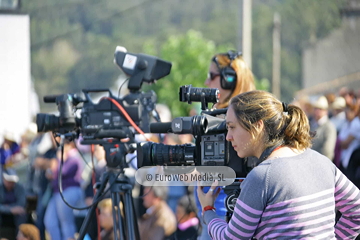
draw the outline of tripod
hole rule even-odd
[[[110,193],[112,201],[113,228],[115,240],[125,239],[130,240],[140,240],[138,227],[132,194],[132,186],[128,177],[125,175],[124,168],[127,167],[125,157],[129,150],[129,146],[123,143],[110,143],[98,140],[89,142],[85,144],[100,144],[104,147],[106,155],[107,169],[103,174],[99,183],[97,183],[98,189],[93,199],[93,204],[90,208],[84,220],[79,233],[79,240],[83,240],[91,220],[95,215],[98,202],[102,199],[107,183],[110,183]],[[120,203],[122,203],[123,209],[120,209]]]

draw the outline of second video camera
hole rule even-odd
[[[138,167],[158,165],[175,166],[228,166],[234,169],[237,177],[245,177],[250,170],[250,168],[244,159],[238,157],[236,152],[231,145],[226,139],[227,130],[225,120],[218,115],[226,114],[227,109],[208,109],[208,103],[216,103],[219,99],[219,89],[204,88],[194,88],[190,85],[180,87],[179,93],[180,101],[189,103],[198,101],[202,103],[202,111],[200,115],[189,117],[179,117],[168,123],[154,123],[150,124],[150,133],[157,133],[192,134],[195,139],[195,144],[167,145],[160,143],[147,142],[139,143],[137,149]]]

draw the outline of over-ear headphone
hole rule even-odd
[[[230,60],[230,61],[229,65],[223,68],[221,68],[216,58],[217,57],[213,58],[213,60],[216,64],[220,72],[221,84],[221,86],[223,89],[234,90],[236,85],[237,80],[237,76],[235,71],[231,66],[233,60],[242,55],[242,54],[243,53],[232,50],[231,50],[226,53],[223,55],[227,55],[227,56]]]

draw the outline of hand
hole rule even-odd
[[[198,196],[202,209],[207,206],[214,206],[215,199],[217,198],[220,192],[220,188],[217,188],[218,184],[218,182],[217,180],[213,182],[210,188],[207,193],[204,193],[203,190],[203,186],[200,186],[198,181],[198,185],[197,192]],[[215,190],[216,188],[216,192]]]
[[[18,215],[25,214],[25,209],[23,207],[19,206],[14,206],[16,207],[12,207],[10,210],[13,215]]]

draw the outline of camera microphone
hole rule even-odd
[[[54,103],[56,102],[56,98],[59,96],[62,96],[60,95],[46,95],[48,96],[44,96],[43,99],[45,103]]]
[[[171,128],[172,122],[158,122],[156,123],[150,123],[150,132],[153,133],[172,133],[172,126]]]

